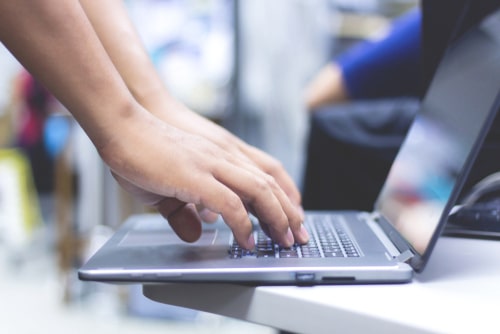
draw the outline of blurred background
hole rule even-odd
[[[117,186],[86,136],[64,108],[18,64],[2,46],[0,55],[0,333],[31,333],[38,331],[57,333],[107,333],[111,330],[128,333],[276,333],[274,329],[195,311],[155,303],[144,298],[140,286],[116,286],[78,281],[76,274],[79,265],[109,237],[112,232],[128,215],[146,210]],[[300,186],[303,172],[305,143],[308,130],[308,114],[304,99],[304,89],[319,70],[331,59],[355,43],[380,37],[393,19],[416,5],[413,0],[256,0],[248,1],[226,0],[127,0],[127,5],[155,65],[172,93],[192,109],[220,124],[248,142],[277,157]]]

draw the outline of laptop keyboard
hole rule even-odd
[[[273,242],[263,231],[259,229],[255,231],[256,246],[254,250],[246,250],[240,247],[234,240],[229,248],[229,257],[235,259],[247,257],[260,258],[317,258],[340,257],[359,257],[359,252],[348,234],[344,229],[338,217],[331,215],[321,215],[315,216],[308,216],[309,221],[305,221],[304,225],[310,235],[310,239],[308,243],[303,245],[296,244],[290,248],[284,248]]]

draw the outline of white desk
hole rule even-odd
[[[436,333],[500,333],[500,241],[479,240],[444,237],[440,239],[424,273],[417,275],[412,283],[397,285],[378,285],[295,287],[252,287],[224,284],[171,284],[143,286],[143,293],[149,298],[159,302],[191,308],[270,326],[289,331],[303,333]]]

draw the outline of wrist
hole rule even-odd
[[[110,144],[118,142],[122,140],[129,130],[128,128],[133,124],[143,110],[133,99],[123,99],[125,100],[116,101],[111,106],[101,108],[98,117],[94,117],[83,120],[78,120],[80,124],[87,134],[100,154],[108,148]]]

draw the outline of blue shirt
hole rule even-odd
[[[342,71],[348,94],[351,99],[360,99],[383,98],[401,96],[421,96],[421,83],[420,79],[421,67],[421,23],[422,17],[420,9],[414,9],[394,21],[389,32],[384,38],[374,41],[365,41],[358,44],[338,56],[335,60],[339,65]]]

